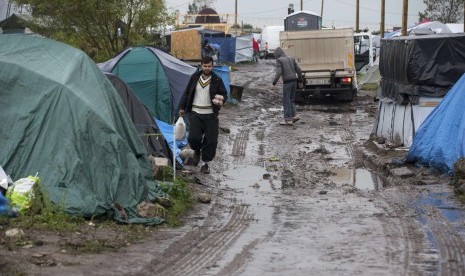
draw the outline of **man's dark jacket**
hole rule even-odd
[[[179,109],[183,110],[187,113],[192,111],[192,106],[195,94],[196,87],[200,77],[203,71],[198,72],[194,73],[190,79],[183,97],[180,103]],[[210,93],[210,99],[213,100],[216,94],[222,95],[224,98],[223,103],[227,102],[227,92],[223,82],[221,78],[212,71],[212,76],[211,77],[209,93]],[[215,116],[217,116],[221,107],[212,103],[212,108]]]

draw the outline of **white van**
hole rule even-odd
[[[260,52],[260,56],[266,58],[270,56],[273,56],[275,49],[280,46],[280,32],[284,30],[284,26],[267,26],[263,28],[261,35]],[[266,50],[266,43],[268,43],[268,50]]]

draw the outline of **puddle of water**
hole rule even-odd
[[[224,267],[224,265],[231,262],[239,254],[243,251],[245,247],[255,242],[266,238],[274,224],[273,218],[275,197],[277,192],[272,189],[270,180],[263,179],[264,175],[270,176],[265,168],[257,166],[236,166],[225,172],[228,180],[222,183],[236,190],[236,196],[239,204],[243,204],[248,206],[248,212],[254,216],[250,221],[248,227],[223,255],[222,259],[217,261],[217,267]],[[215,272],[214,268],[210,271]]]
[[[364,190],[374,190],[376,191],[383,187],[383,182],[377,174],[370,171],[366,169],[357,169],[341,168],[337,168],[330,171],[334,174],[328,178],[337,184],[345,184],[354,185],[357,189]]]
[[[439,209],[443,215],[448,221],[453,223],[461,220],[465,220],[465,209],[462,207],[458,207],[449,200],[454,195],[450,192],[430,192],[425,196],[419,199],[416,203],[417,206],[427,205],[428,206],[433,206]]]

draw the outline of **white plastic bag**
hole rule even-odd
[[[175,139],[177,140],[181,140],[185,138],[186,134],[186,125],[182,117],[179,117],[175,125],[174,133],[175,135]]]

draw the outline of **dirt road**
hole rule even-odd
[[[272,90],[270,86],[274,62],[269,60],[250,65],[240,65],[232,75],[232,83],[245,86],[242,103],[222,110],[220,121],[221,131],[218,152],[210,175],[197,175],[200,184],[194,184],[199,191],[212,193],[213,203],[206,205],[197,205],[186,218],[186,225],[178,229],[159,229],[148,239],[119,251],[96,255],[67,256],[56,252],[57,266],[50,267],[28,266],[27,273],[41,275],[304,275],[465,275],[464,208],[453,200],[447,176],[433,175],[421,168],[392,166],[390,162],[405,155],[405,149],[385,150],[384,146],[368,141],[377,106],[368,92],[361,91],[354,102],[339,104],[323,102],[297,107],[302,120],[292,126],[279,126],[282,117],[280,89]]]

